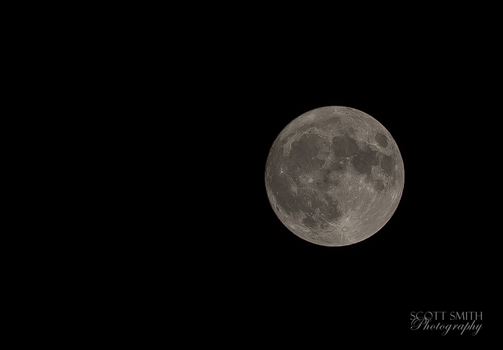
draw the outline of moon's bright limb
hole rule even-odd
[[[323,107],[308,112],[298,117],[285,127],[272,145],[267,161],[265,179],[267,193],[271,204],[278,218],[296,235],[312,243],[327,246],[341,246],[357,243],[373,235],[383,227],[395,212],[401,197],[404,185],[404,167],[402,158],[396,142],[386,128],[368,114],[352,108],[344,107]]]

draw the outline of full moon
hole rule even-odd
[[[277,137],[270,150],[266,164],[265,180],[267,194],[272,207],[280,221],[295,235],[309,242],[325,246],[339,246],[350,245],[366,239],[378,232],[389,220],[398,206],[404,188],[404,167],[402,158],[396,142],[386,128],[371,116],[359,110],[347,107],[332,106],[314,109],[301,115],[288,124]]]

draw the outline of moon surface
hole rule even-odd
[[[380,230],[389,220],[398,206],[404,188],[404,167],[402,158],[396,142],[386,128],[371,116],[359,110],[347,107],[332,106],[318,108],[305,113],[295,119],[284,128],[274,142],[267,157],[265,180],[268,197],[274,211],[280,220],[292,233],[309,242],[325,246],[342,246],[356,243],[368,238]]]

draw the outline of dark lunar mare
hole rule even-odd
[[[374,179],[372,176],[372,167],[381,164],[383,158],[386,165],[384,171],[387,175],[391,176],[391,171],[394,166],[392,158],[372,149],[369,145],[365,144],[359,146],[356,140],[347,133],[340,136],[337,136],[332,139],[332,151],[334,155],[333,168],[335,170],[343,172],[347,170],[347,158],[356,171],[361,174],[366,176],[366,180],[373,184],[375,189],[381,192],[384,188],[384,182],[379,179]]]
[[[304,215],[303,224],[310,228],[317,227],[326,227],[325,221],[332,221],[337,219],[342,215],[337,202],[327,195],[323,189],[328,187],[327,171],[322,172],[322,167],[325,161],[320,158],[320,150],[324,147],[329,147],[328,141],[319,135],[313,134],[305,134],[298,140],[292,143],[290,151],[287,158],[282,161],[273,158],[271,162],[270,181],[278,205],[289,215]],[[298,177],[310,172],[320,170],[323,176],[311,185],[308,186],[299,182]],[[288,139],[279,145],[280,151],[285,145]],[[292,185],[296,185],[297,193],[292,190]],[[315,213],[317,208],[320,213]],[[281,155],[281,152],[274,152]]]
[[[376,142],[382,147],[386,147],[388,144],[388,140],[386,136],[380,133],[377,133],[375,137]]]

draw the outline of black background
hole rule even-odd
[[[33,8],[36,29],[27,26],[13,53],[21,68],[12,70],[20,77],[10,90],[30,93],[19,104],[20,135],[15,146],[28,138],[26,155],[17,157],[30,168],[19,176],[27,193],[17,197],[37,214],[24,215],[18,222],[37,226],[19,237],[37,253],[20,279],[29,281],[25,305],[46,309],[34,320],[60,335],[59,324],[79,334],[73,341],[108,334],[112,340],[181,341],[183,345],[231,345],[235,347],[295,344],[308,340],[304,348],[312,349],[319,340],[333,347],[343,336],[366,340],[378,337],[427,337],[435,332],[409,330],[411,311],[482,311],[484,319],[480,336],[460,338],[476,340],[500,331],[501,319],[499,312],[501,261],[499,250],[500,168],[501,63],[498,10],[457,6],[450,8],[356,4],[356,8],[255,5],[195,5],[142,9],[123,3],[113,8],[85,9],[44,9],[57,18],[43,17]],[[392,218],[377,234],[353,246],[329,248],[310,244],[290,233],[274,214],[266,194],[264,178],[267,153],[278,134],[291,120],[314,108],[333,105],[353,107],[372,115],[390,131],[397,143],[405,164],[405,186],[400,204]],[[58,327],[47,321],[46,314],[58,319]]]
[[[142,229],[148,233],[145,244],[138,245],[132,266],[139,261],[147,267],[138,272],[144,282],[159,294],[167,294],[169,313],[181,330],[209,340],[228,341],[234,336],[259,343],[272,337],[282,341],[337,338],[344,336],[427,336],[436,332],[411,331],[409,318],[412,311],[484,311],[484,322],[480,337],[495,332],[500,321],[496,309],[498,264],[497,241],[499,234],[492,223],[498,212],[493,202],[499,179],[495,126],[499,120],[500,72],[493,21],[466,22],[465,16],[439,11],[411,12],[384,18],[367,13],[367,17],[341,11],[291,16],[285,12],[237,10],[237,14],[215,18],[200,16],[169,28],[166,35],[137,39],[146,60],[139,77],[143,99],[139,110],[145,115],[137,142],[151,153],[138,155],[155,180],[145,183],[147,218]],[[317,246],[297,238],[276,218],[266,195],[264,177],[266,158],[274,139],[290,121],[308,110],[330,105],[355,107],[373,116],[389,130],[399,146],[405,165],[405,186],[400,205],[387,225],[373,237],[352,246],[333,248]]]

